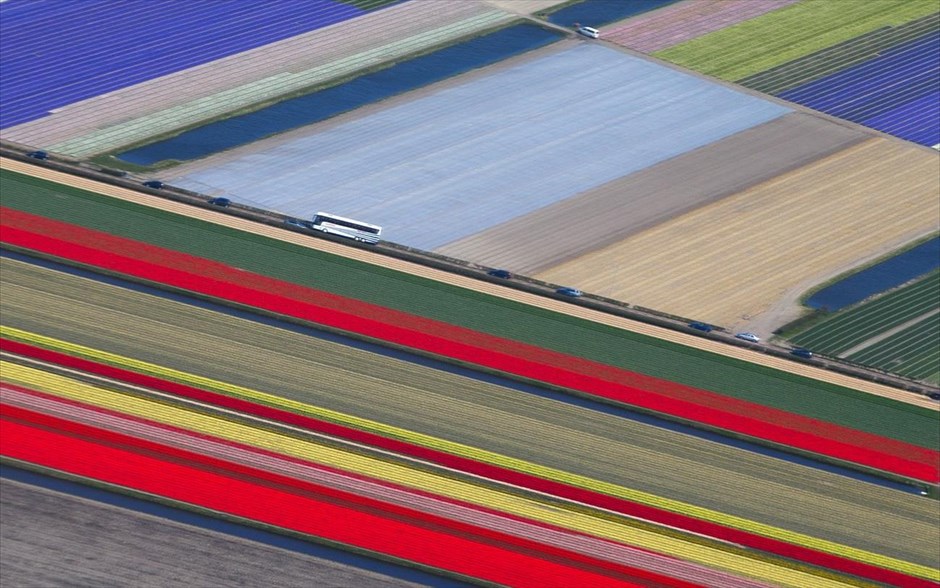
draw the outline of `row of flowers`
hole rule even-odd
[[[254,403],[171,381],[8,339],[0,339],[0,347],[3,351],[173,395],[180,398],[220,407],[239,413],[253,416],[429,462],[454,470],[593,506],[748,547],[874,580],[893,583],[915,581],[904,573],[853,559],[861,556],[852,552],[840,553],[837,545],[828,552],[781,540],[656,507],[655,504],[632,501],[568,484],[456,455],[415,444],[393,439],[273,407]],[[155,416],[153,409],[145,409],[139,414]],[[122,413],[128,406],[111,403],[116,408],[123,406]],[[7,329],[5,333],[25,336]]]
[[[465,362],[567,388],[793,448],[932,483],[940,482],[940,453],[930,449],[663,380],[659,380],[617,368],[504,339],[232,268],[220,263],[5,208],[3,240],[7,243],[142,279],[271,311]]]
[[[695,584],[639,569],[609,563],[575,552],[352,493],[115,432],[2,403],[3,456],[117,486],[362,549],[425,566],[501,584],[524,587],[578,586],[607,587],[654,586],[691,587]]]

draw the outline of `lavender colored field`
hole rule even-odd
[[[940,144],[940,50],[940,31],[934,31],[878,55],[868,61],[782,93],[781,97],[827,113],[878,129],[927,146]]]
[[[3,128],[37,119],[60,107],[343,21],[365,13],[354,6],[331,0],[268,0],[264,2],[218,2],[210,0],[121,0],[85,0],[78,2],[55,0],[11,0],[0,4],[0,66],[4,75],[0,79],[0,104]]]
[[[227,195],[234,200],[302,217],[323,210],[383,225],[388,240],[430,250],[785,114],[787,108],[585,41],[414,100],[402,101],[371,115],[324,127],[314,127],[296,138],[279,140],[272,147],[256,146],[241,156],[237,150],[214,166],[211,158],[201,167],[167,179],[175,185],[207,193]]]
[[[796,2],[798,0],[738,0],[731,2],[724,0],[687,0],[663,8],[652,13],[634,17],[622,26],[603,29],[604,39],[638,51],[649,53],[670,47],[706,34],[756,17]]]

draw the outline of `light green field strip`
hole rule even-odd
[[[362,474],[390,482],[483,506],[515,515],[626,544],[633,545],[745,576],[796,587],[815,587],[844,586],[844,583],[671,537],[588,515],[545,503],[508,494],[338,449],[148,400],[134,397],[40,370],[7,362],[0,361],[4,381],[72,400],[204,434],[245,444],[349,472]]]
[[[76,157],[87,157],[143,141],[148,138],[169,133],[255,105],[295,93],[310,87],[328,83],[403,57],[513,20],[516,16],[502,11],[493,10],[425,32],[295,73],[280,73],[263,79],[124,122],[99,129],[87,134],[50,146],[48,150]]]
[[[258,322],[6,258],[0,260],[0,312],[7,326],[89,348],[266,393],[282,398],[470,447],[657,496],[898,559],[937,567],[940,542],[933,503],[920,497],[627,418],[588,406],[579,406],[495,382],[487,382],[388,355]]]
[[[703,73],[731,81],[735,81],[807,55],[885,26],[895,26],[938,11],[937,0],[804,0],[798,3],[655,53],[657,57]]]
[[[376,422],[282,398],[261,392],[131,359],[4,326],[0,328],[1,336],[166,379],[307,415],[468,458],[636,502],[717,523],[906,573],[940,580],[940,574],[935,569],[759,523],[707,509],[535,464]]]

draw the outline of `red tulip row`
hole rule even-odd
[[[347,492],[83,424],[4,404],[0,405],[3,456],[192,505],[349,545],[435,568],[506,585],[537,588],[583,586],[619,588],[634,586],[692,588],[694,584],[627,566],[614,564],[563,549]]]
[[[271,311],[485,367],[571,389],[818,454],[933,483],[940,482],[940,455],[937,451],[656,378],[378,306],[240,270],[212,261],[10,209],[3,209],[3,242],[119,273]]]
[[[512,470],[367,432],[177,383],[6,339],[0,339],[0,347],[3,351],[123,382],[273,421],[422,460],[455,470],[566,499],[683,530],[872,580],[897,585],[931,585],[907,575],[850,559],[680,514]]]

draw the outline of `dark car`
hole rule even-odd
[[[300,219],[294,218],[288,218],[284,220],[284,224],[293,227],[305,229],[309,229],[310,227],[308,222]]]
[[[556,290],[556,293],[562,295],[572,297],[580,297],[583,293],[579,290],[575,288],[567,287],[561,287]]]
[[[230,199],[225,197],[213,197],[208,202],[213,205],[221,207],[229,207],[232,203]]]
[[[150,180],[143,182],[144,186],[155,189],[162,189],[166,186],[162,181],[154,180]]]
[[[809,359],[813,357],[813,353],[809,350],[804,348],[794,348],[789,352],[794,356],[806,359]]]
[[[487,272],[489,276],[491,276],[503,279],[510,279],[513,277],[511,272],[507,270],[501,269],[493,269]]]
[[[26,156],[32,158],[40,160],[45,160],[49,159],[49,155],[46,151],[39,150],[33,151],[26,153]]]
[[[937,400],[940,401],[940,392],[931,392],[927,394],[927,397],[933,400]]]
[[[714,329],[714,327],[706,323],[700,322],[691,322],[688,326],[694,329],[699,330],[705,332],[712,332]]]

